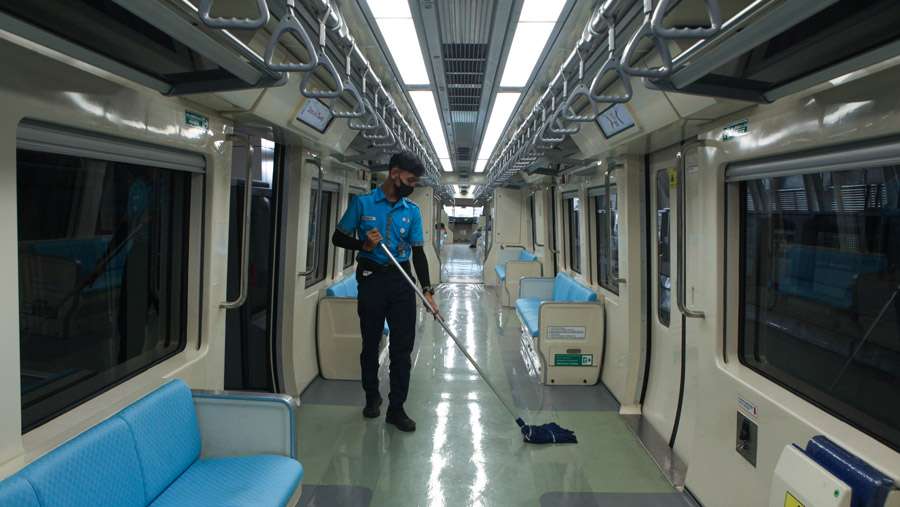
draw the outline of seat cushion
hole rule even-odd
[[[387,320],[385,320],[383,332],[383,335],[389,335],[390,332]]]
[[[358,283],[355,274],[351,274],[351,275],[332,285],[326,289],[326,295],[333,297],[358,297]]]
[[[553,301],[570,301],[589,302],[597,300],[597,294],[588,288],[578,282],[570,276],[564,273],[558,273],[554,284],[553,297]]]
[[[192,396],[189,387],[181,380],[173,380],[119,412],[118,416],[127,423],[133,433],[134,445],[142,467],[146,494],[145,505],[155,498],[190,466],[198,459],[201,451],[201,440]]]
[[[500,280],[505,280],[506,274],[506,268],[505,264],[503,265],[498,265],[494,267],[494,269]]]
[[[525,322],[529,332],[531,333],[532,337],[537,337],[539,333],[539,308],[542,300],[533,298],[518,298],[515,303],[517,310]]]
[[[30,483],[19,475],[14,475],[0,482],[0,505],[6,506],[25,507],[41,507],[36,494]]]
[[[17,475],[31,484],[41,506],[108,506],[112,507],[145,506],[146,502],[140,462],[136,453],[131,432],[127,424],[117,417],[113,417],[90,429],[42,457],[20,471]]]
[[[538,257],[534,254],[523,250],[520,252],[519,259],[521,261],[536,261]]]
[[[303,469],[300,463],[293,459],[283,456],[259,455],[231,458],[199,459],[191,466],[150,505],[155,506],[170,506],[201,505],[208,506],[282,506],[286,505],[303,476]]]

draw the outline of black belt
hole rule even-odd
[[[390,273],[398,270],[397,266],[393,264],[380,265],[373,261],[363,258],[359,258],[359,268],[364,270],[371,271],[375,273]],[[410,272],[409,261],[400,262],[400,264],[406,272]]]

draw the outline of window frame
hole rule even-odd
[[[127,166],[141,166],[157,174],[168,173],[169,182],[178,193],[179,201],[168,204],[180,212],[180,216],[167,214],[169,223],[180,223],[180,231],[169,230],[170,237],[163,237],[161,228],[158,232],[163,245],[178,243],[183,246],[178,253],[181,262],[173,263],[171,250],[166,264],[170,270],[178,270],[179,286],[168,285],[174,272],[166,271],[167,292],[173,299],[166,301],[167,308],[180,307],[181,311],[159,320],[160,336],[172,347],[157,357],[150,351],[143,351],[131,358],[127,370],[119,363],[61,387],[54,392],[26,405],[20,395],[21,432],[25,434],[67,413],[97,396],[120,385],[183,352],[187,346],[192,327],[199,326],[200,319],[190,316],[190,309],[198,300],[194,299],[202,279],[203,268],[201,231],[205,230],[206,159],[202,154],[174,149],[164,146],[70,128],[24,118],[18,125],[16,136],[16,171],[20,170],[19,153],[23,150],[42,154],[69,157],[81,161],[82,166],[71,170],[83,171],[101,164],[111,174],[116,171],[127,170]],[[63,237],[46,238],[51,241],[74,240],[86,231],[67,230]],[[91,229],[91,235],[106,236],[105,232],[98,229],[103,210],[98,203],[97,217]],[[86,190],[85,181],[77,181],[71,190],[78,201]],[[21,376],[28,370],[22,366],[23,356],[20,347],[19,372]],[[193,272],[188,268],[198,260],[202,268]],[[101,192],[107,191],[106,175],[99,188]],[[20,274],[17,278],[17,287],[24,282]],[[38,415],[26,416],[25,412],[30,409]],[[137,358],[144,358],[146,362],[135,364]],[[19,239],[31,243],[38,239]],[[156,313],[163,313],[162,303]],[[22,258],[17,261],[21,270]],[[20,228],[19,217],[15,227]]]
[[[577,199],[580,206],[580,197],[575,193],[567,195],[563,195],[563,199],[566,209],[566,233],[568,246],[567,267],[572,271],[578,274],[582,274],[581,257],[580,232],[580,219],[578,215],[581,210],[576,208],[575,203]]]
[[[315,267],[315,271],[305,278],[305,288],[307,289],[325,280],[328,274],[329,247],[330,243],[328,239],[334,212],[335,203],[338,192],[335,188],[335,184],[324,180],[322,192],[323,201],[327,200],[327,207],[324,205],[320,208],[321,212],[317,218],[319,222],[317,238],[313,238],[314,242],[308,240],[313,231],[311,227],[307,232],[307,254],[305,271],[311,270],[310,244],[313,243],[315,247],[313,254],[319,256],[319,261]],[[317,204],[315,200],[318,189],[317,179],[313,179],[310,202],[310,218]]]
[[[669,287],[664,289],[669,295],[669,309],[665,319],[663,319],[662,296],[664,288],[661,279],[662,274],[661,241],[662,237],[661,225],[657,222],[656,227],[656,268],[657,278],[656,283],[657,287],[656,308],[658,322],[665,327],[669,327],[671,322],[672,308],[671,310],[672,258],[672,240],[671,229],[672,214],[671,210],[672,198],[671,186],[669,179],[670,167],[657,170],[654,182],[656,185],[656,201],[654,207],[656,214],[657,220],[661,220],[660,211],[660,176],[665,174],[666,184],[662,187],[666,189],[667,199],[669,203],[668,214],[668,219],[666,223],[667,228],[669,271],[667,276],[669,277]]]

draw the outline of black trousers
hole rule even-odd
[[[364,276],[364,268],[360,267],[357,272],[358,288],[358,310],[363,344],[360,359],[362,374],[362,385],[367,397],[373,397],[379,394],[378,381],[378,356],[384,323],[386,318],[390,330],[389,345],[390,369],[390,380],[389,407],[400,408],[406,400],[409,386],[412,353],[415,337],[416,304],[415,294],[401,272],[397,271],[382,273],[371,272],[368,276]]]

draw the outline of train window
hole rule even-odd
[[[618,277],[618,221],[617,198],[617,186],[613,183],[608,189],[604,187],[599,195],[594,196],[594,203],[597,214],[595,225],[597,241],[597,262],[598,278],[600,285],[615,294],[619,293],[618,284],[609,279],[608,274],[609,270],[614,277]],[[606,209],[607,203],[607,192],[610,197],[609,207],[613,218],[613,229],[610,233]]]
[[[566,199],[567,206],[568,226],[569,252],[569,268],[576,273],[581,273],[580,257],[581,245],[579,221],[579,198],[574,197]]]
[[[62,152],[57,147],[46,151],[21,147],[17,151],[17,218],[19,265],[21,398],[23,433],[30,430],[183,349],[186,343],[187,269],[191,172],[175,170]]]
[[[533,193],[529,198],[529,214],[531,222],[531,230],[532,248],[532,252],[536,251],[536,247],[537,243],[536,238],[536,227],[535,204],[535,196]]]
[[[900,449],[900,283],[900,166],[877,166],[849,170],[753,179],[741,182],[741,260],[740,355],[744,364],[849,422],[896,449]]]
[[[662,169],[657,172],[657,203],[656,212],[657,250],[658,290],[657,294],[658,318],[661,324],[668,327],[670,323],[671,299],[671,277],[670,258],[671,254],[670,231],[670,191],[669,169]]]
[[[309,287],[325,279],[327,273],[329,240],[331,233],[331,225],[332,203],[336,193],[332,191],[323,191],[321,212],[317,219],[318,223],[318,238],[314,227],[313,218],[317,203],[317,191],[315,180],[311,192],[309,226],[308,233],[306,271],[315,269],[306,279],[305,287]]]

